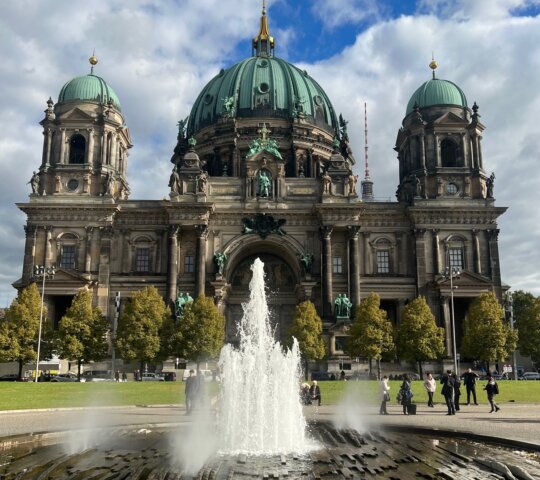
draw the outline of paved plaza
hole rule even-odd
[[[384,426],[413,428],[466,433],[505,439],[535,445],[540,450],[540,404],[522,404],[509,403],[501,405],[501,411],[496,414],[490,414],[487,405],[471,406],[463,406],[456,416],[446,417],[446,408],[440,403],[433,409],[418,403],[418,414],[414,416],[403,416],[400,405],[388,405],[390,415],[384,416],[378,415],[376,407],[367,407],[361,410],[353,408],[346,412],[343,407],[336,405],[309,406],[304,409],[307,420],[337,421],[345,415],[352,424],[374,431]],[[145,428],[162,427],[190,422],[192,418],[185,415],[185,407],[181,405],[167,405],[165,406],[139,406],[7,411],[0,412],[0,437],[25,434],[104,427],[140,426]]]

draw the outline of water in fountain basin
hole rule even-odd
[[[244,314],[239,326],[240,343],[238,350],[227,344],[222,350],[219,362],[223,373],[221,408],[220,414],[221,452],[236,453],[240,452],[258,455],[266,455],[280,453],[300,453],[309,449],[310,445],[306,435],[306,425],[299,396],[299,387],[301,375],[299,349],[296,341],[291,349],[284,350],[280,344],[274,340],[269,322],[269,313],[265,291],[263,263],[257,258],[252,266],[253,275],[250,284],[250,300],[244,307]]]

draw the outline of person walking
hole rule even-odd
[[[321,395],[320,388],[316,380],[313,380],[310,389],[310,394],[311,400],[313,403],[316,399],[318,402],[318,406],[322,405],[321,404]]]
[[[436,390],[436,382],[435,380],[430,372],[429,371],[426,375],[425,381],[424,382],[424,386],[428,394],[428,402],[427,406],[430,407],[434,407],[433,397]]]
[[[454,404],[456,412],[461,410],[460,409],[460,401],[461,391],[460,389],[461,385],[461,381],[455,373],[452,375],[454,379]]]
[[[499,412],[500,408],[495,401],[495,395],[499,394],[499,390],[498,385],[494,378],[490,375],[488,375],[488,383],[484,386],[484,390],[486,390],[488,400],[491,406],[490,413]]]
[[[398,394],[398,400],[401,404],[403,408],[403,414],[408,415],[408,409],[412,399],[413,394],[411,388],[411,382],[407,374],[403,374],[403,381],[400,387],[400,390]]]
[[[380,410],[379,415],[388,415],[387,408],[387,403],[390,399],[390,387],[388,383],[388,377],[385,375],[379,383],[379,387],[381,402]]]
[[[185,391],[186,413],[187,415],[191,415],[196,400],[198,396],[200,387],[198,379],[195,374],[195,372],[192,368],[189,372],[189,376],[186,380]]]
[[[473,372],[471,368],[468,368],[468,371],[463,374],[463,383],[465,384],[467,396],[467,401],[466,405],[468,406],[470,405],[471,393],[473,397],[474,405],[478,405],[477,401],[476,392],[476,383],[479,377],[475,372]]]
[[[447,415],[455,415],[456,413],[454,402],[454,393],[455,395],[454,380],[451,370],[447,370],[446,374],[442,376],[440,383],[443,385],[441,392],[445,399],[446,404],[448,409]]]

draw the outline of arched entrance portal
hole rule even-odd
[[[297,273],[293,271],[290,265],[279,256],[266,253],[250,254],[239,262],[229,275],[229,292],[225,307],[226,325],[226,342],[237,343],[238,339],[237,326],[243,314],[242,304],[249,300],[249,284],[252,277],[251,266],[256,258],[260,258],[264,265],[267,299],[270,311],[270,319],[274,328],[276,339],[281,340],[285,339],[294,314],[294,310],[297,303],[297,298],[295,293],[297,281]]]

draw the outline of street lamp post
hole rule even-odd
[[[458,277],[461,273],[460,269],[456,267],[447,267],[443,276],[450,280],[451,310],[451,317],[452,339],[453,356],[454,364],[454,372],[458,375],[458,364],[457,366],[458,357],[456,343],[455,313],[454,306],[454,288],[453,279]]]
[[[510,290],[508,290],[506,295],[507,303],[507,307],[509,315],[510,325],[512,332],[514,329],[514,319],[513,302],[513,298],[512,294]],[[515,348],[512,353],[512,367],[514,381],[518,379],[517,365],[516,354]]]
[[[39,381],[38,380],[39,364],[40,356],[40,351],[42,330],[43,314],[44,304],[45,282],[47,278],[52,279],[55,274],[55,266],[50,266],[48,267],[40,265],[34,265],[34,278],[42,280],[42,290],[40,312],[37,349],[36,367],[35,374],[35,382]]]

